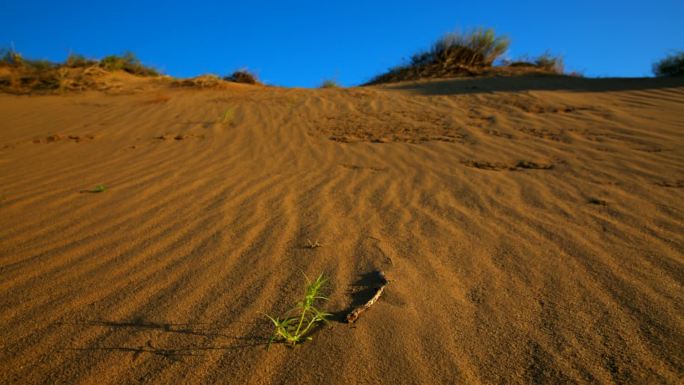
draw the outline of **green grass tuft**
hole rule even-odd
[[[91,190],[87,190],[90,192],[95,193],[100,193],[106,191],[106,186],[101,184],[96,186],[95,187],[95,188]]]
[[[232,122],[234,118],[234,108],[230,108],[226,109],[222,116],[220,120],[222,124],[231,123],[233,123]]]
[[[321,274],[313,281],[307,280],[307,285],[303,300],[297,304],[294,308],[287,312],[281,317],[274,317],[266,315],[274,326],[274,332],[268,343],[267,350],[273,342],[281,341],[292,346],[313,338],[307,335],[319,324],[327,321],[331,314],[320,310],[314,306],[317,301],[325,301],[329,299],[321,294],[327,281],[327,279]]]

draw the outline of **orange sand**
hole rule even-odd
[[[524,77],[518,78],[436,81],[363,88],[311,90],[235,85],[227,89],[176,89],[161,83],[138,83],[113,95],[100,92],[43,96],[0,95],[0,384],[418,384],[441,383],[494,384],[677,384],[684,373],[684,79],[594,79]],[[264,349],[272,328],[263,313],[284,313],[303,289],[303,272],[312,277],[323,271],[330,277],[328,310],[336,315],[330,325],[315,332],[313,340],[293,349],[280,344]],[[380,300],[351,327],[340,320],[373,289],[373,272],[383,270],[391,281]],[[99,184],[108,186],[104,193],[80,193]],[[307,240],[321,242],[321,248],[306,249]]]

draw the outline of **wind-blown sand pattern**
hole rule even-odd
[[[527,78],[437,81],[348,89],[308,90],[236,85],[222,90],[173,89],[157,83],[112,95],[99,92],[43,96],[0,96],[0,384],[278,384],[283,383],[390,384],[466,383],[471,384],[677,384],[684,376],[684,79]],[[323,307],[336,315],[329,325],[314,332],[314,339],[292,349],[280,344],[264,349],[273,328],[263,313],[282,314],[303,291],[303,273],[313,277],[324,271],[330,278],[330,300]],[[381,299],[352,326],[342,323],[347,312],[372,296],[376,271],[384,271],[390,281]],[[79,193],[106,184],[107,190],[99,194]],[[319,241],[322,247],[308,249],[306,240]]]

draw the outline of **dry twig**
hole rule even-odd
[[[382,285],[378,289],[372,298],[364,304],[354,309],[347,315],[346,320],[350,324],[355,322],[357,320],[361,313],[368,309],[379,299],[388,283],[389,283],[385,276],[383,272],[379,272],[380,277],[382,280]]]

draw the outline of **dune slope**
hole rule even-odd
[[[436,81],[350,89],[302,90],[237,85],[223,90],[174,89],[158,84],[115,95],[96,92],[55,96],[0,96],[0,384],[278,384],[282,383],[391,384],[464,383],[472,384],[679,383],[684,373],[684,80],[531,78]],[[263,313],[276,314],[286,311],[302,292],[305,278],[322,272],[330,276],[328,310],[336,315],[329,325],[314,332],[314,340],[292,349],[279,344],[264,350],[272,328]],[[352,326],[342,323],[345,313],[371,296],[380,270],[391,280],[382,298]],[[101,183],[108,188],[102,193],[85,192]],[[307,248],[308,241],[321,243],[321,248]]]

